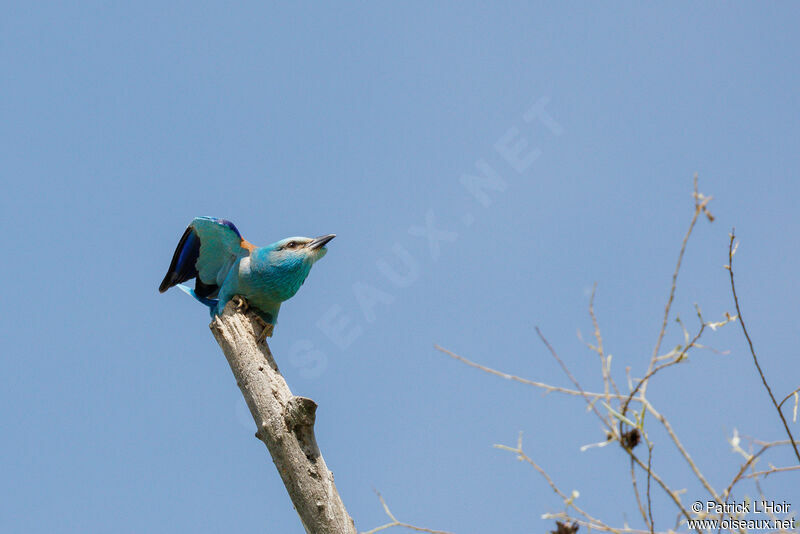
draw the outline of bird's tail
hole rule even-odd
[[[193,297],[198,301],[203,304],[209,307],[213,317],[214,312],[217,308],[217,306],[219,301],[216,299],[211,299],[204,297],[198,296],[194,290],[187,286],[183,284],[177,284],[177,287],[189,295]]]

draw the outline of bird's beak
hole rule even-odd
[[[313,250],[320,249],[337,236],[334,234],[328,234],[328,235],[317,237],[306,245],[307,248]]]

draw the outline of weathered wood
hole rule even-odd
[[[319,450],[314,433],[316,403],[311,399],[293,396],[286,382],[280,373],[267,344],[256,340],[263,327],[253,313],[238,311],[234,303],[229,303],[222,314],[213,320],[210,327],[225,355],[257,426],[256,437],[265,443],[305,529],[309,534],[356,534],[355,525],[347,512],[335,487],[333,474],[329,471]]]

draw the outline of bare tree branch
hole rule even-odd
[[[265,443],[305,529],[310,534],[356,534],[354,523],[348,514],[335,487],[333,475],[328,469],[317,445],[314,430],[316,403],[311,399],[294,396],[280,373],[267,344],[257,343],[256,328],[262,329],[257,317],[253,312],[239,312],[232,301],[226,306],[222,315],[215,318],[209,326],[224,353],[257,426],[256,437]]]
[[[577,497],[575,491],[568,495],[558,487],[546,471],[542,468],[523,451],[522,444],[522,432],[519,432],[517,446],[515,447],[499,444],[495,444],[493,447],[515,453],[519,461],[525,462],[532,466],[547,482],[551,488],[563,501],[566,509],[572,508],[590,524],[591,528],[595,528],[616,533],[621,532],[621,529],[613,528],[596,518],[587,513],[574,502]],[[566,519],[571,516],[565,515]]]
[[[638,508],[643,519],[646,524],[648,523],[648,515],[644,507],[639,493],[635,470],[635,464],[633,458],[631,458],[630,465],[630,469],[632,485],[636,500]]]
[[[688,520],[692,519],[687,510],[681,503],[678,492],[672,489],[653,471],[634,454],[632,450],[623,447],[622,449],[627,452],[634,462],[648,474],[664,491],[673,501],[678,508],[681,514]],[[700,529],[696,528],[697,532],[701,533]]]
[[[634,383],[630,375],[630,367],[626,367],[629,393],[622,395],[611,377],[610,368],[611,356],[607,355],[594,308],[595,289],[593,288],[589,306],[596,344],[583,342],[601,358],[602,392],[585,391],[564,362],[536,327],[537,334],[573,384],[574,389],[560,387],[515,376],[474,362],[437,346],[438,350],[461,362],[490,374],[542,389],[546,393],[554,392],[581,397],[610,428],[605,441],[580,447],[582,451],[616,441],[629,456],[631,463],[630,476],[639,511],[648,530],[644,531],[632,529],[627,526],[620,528],[614,527],[588,514],[573,503],[579,494],[568,495],[559,489],[544,470],[523,452],[521,437],[516,447],[495,444],[498,448],[516,453],[518,459],[528,463],[542,475],[553,490],[564,501],[564,512],[544,514],[542,518],[564,520],[573,525],[582,525],[588,529],[609,532],[655,532],[652,487],[658,485],[669,497],[680,511],[675,529],[685,520],[687,527],[692,526],[692,517],[723,519],[727,516],[736,517],[735,513],[725,511],[715,514],[695,513],[681,503],[680,495],[683,490],[673,490],[653,469],[653,445],[645,428],[645,416],[649,413],[664,429],[680,455],[688,464],[692,472],[716,503],[721,504],[728,501],[735,485],[749,478],[763,497],[759,483],[765,477],[775,473],[800,471],[800,465],[777,467],[768,463],[769,469],[756,471],[756,461],[768,449],[782,445],[791,444],[797,454],[797,443],[793,438],[781,408],[790,398],[794,397],[795,418],[798,409],[800,388],[794,390],[777,403],[762,371],[743,321],[742,327],[757,369],[790,438],[785,441],[764,442],[752,441],[762,447],[754,454],[739,447],[738,433],[734,432],[732,443],[735,452],[742,454],[745,460],[723,494],[719,495],[689,453],[670,423],[646,397],[646,390],[653,377],[664,369],[685,361],[692,350],[710,348],[699,343],[702,336],[742,317],[731,269],[730,276],[737,314],[733,316],[726,312],[723,320],[716,322],[705,322],[699,307],[695,305],[700,326],[693,336],[679,318],[675,317],[683,332],[683,342],[667,353],[660,355],[677,288],[677,281],[689,239],[701,214],[713,220],[706,206],[712,198],[699,193],[695,176],[693,197],[694,211],[691,222],[683,239],[675,268],[659,334],[644,377]],[[633,451],[641,437],[647,444],[647,458],[640,457]],[[646,485],[640,494],[636,465],[646,473]],[[600,414],[595,405],[599,400],[609,412],[608,419]],[[728,253],[731,265],[735,251],[734,238],[732,234]],[[619,402],[620,412],[611,407],[611,400]],[[700,534],[700,528],[696,524],[692,527]],[[637,411],[629,405],[636,401]],[[624,433],[625,425],[631,428]],[[579,330],[578,337],[583,341]]]
[[[706,197],[698,192],[698,178],[696,173],[694,179],[694,191],[693,196],[695,204],[695,210],[688,229],[683,239],[677,262],[673,273],[671,286],[669,296],[664,310],[664,314],[661,327],[648,369],[647,375],[651,372],[657,359],[666,330],[669,315],[674,298],[677,285],[677,280],[689,239],[692,233],[700,214],[705,213],[711,222],[713,218],[706,208],[712,197]],[[641,388],[646,389],[646,382]]]
[[[646,493],[648,508],[647,507],[650,529],[651,534],[655,533],[654,532],[654,521],[652,513],[652,505],[650,489],[650,484],[652,476],[652,457],[653,445],[648,443],[648,451],[647,478]]]
[[[550,353],[554,357],[570,380],[575,386],[585,400],[589,408],[591,408],[600,420],[613,431],[613,424],[607,421],[595,406],[595,404],[582,388],[577,380],[572,374],[545,337],[544,336],[538,326],[536,326],[535,331]],[[606,390],[604,394],[606,399],[610,398],[606,381]]]
[[[729,262],[727,268],[729,272],[732,292],[736,309],[740,324],[748,344],[753,360],[766,390],[782,422],[791,444],[798,460],[800,463],[800,454],[789,426],[781,410],[781,406],[784,401],[779,405],[774,396],[762,370],[755,352],[753,344],[746,328],[744,320],[741,313],[734,280],[733,263],[735,252],[734,242],[735,238],[735,229],[730,232],[729,253]]]
[[[774,467],[770,469],[756,472],[746,475],[742,478],[754,478],[765,477],[769,475],[774,473],[791,471],[800,470],[800,465],[795,465],[793,466],[779,467]]]
[[[394,527],[399,527],[404,528],[418,532],[422,532],[432,534],[453,534],[450,532],[430,529],[422,527],[418,527],[398,520],[391,511],[381,494],[376,491],[377,495],[386,514],[392,521],[391,522],[362,533],[363,534],[373,534]]]
[[[611,357],[605,355],[602,336],[598,321],[594,309],[594,302],[597,286],[597,282],[593,286],[589,302],[589,312],[593,326],[594,334],[597,344],[596,348],[587,343],[587,345],[599,355],[601,360],[601,368],[603,376],[605,392],[609,394],[609,384],[612,386],[616,394],[620,396],[620,392],[610,372],[610,365]],[[609,395],[606,396],[606,403],[611,404]]]
[[[434,348],[456,360],[461,362],[469,366],[480,370],[492,375],[542,389],[547,393],[552,392],[556,392],[576,396],[580,396],[594,398],[606,398],[606,393],[586,392],[552,385],[540,382],[530,380],[514,375],[509,374],[477,363],[442,347],[434,344]],[[624,400],[628,396],[611,394],[611,398],[620,400]],[[638,398],[633,400],[638,402]]]
[[[800,392],[800,387],[798,387],[783,398],[783,399],[778,405],[779,408],[790,398],[797,393]]]

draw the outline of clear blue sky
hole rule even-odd
[[[208,326],[207,310],[176,290],[161,296],[156,290],[185,225],[197,214],[229,218],[256,245],[293,235],[339,234],[298,295],[284,306],[271,348],[294,391],[319,402],[317,436],[344,500],[362,531],[386,521],[372,488],[380,490],[401,520],[462,533],[542,532],[553,525],[539,516],[562,507],[540,476],[491,444],[513,443],[522,429],[528,451],[566,490],[577,489],[584,509],[613,523],[639,526],[624,453],[611,447],[579,453],[580,446],[603,439],[601,428],[579,400],[541,393],[467,368],[433,349],[435,342],[489,366],[559,385],[570,384],[534,334],[538,325],[587,389],[600,388],[599,363],[576,338],[576,328],[589,334],[588,291],[598,282],[596,307],[616,377],[623,385],[625,366],[641,377],[655,340],[678,248],[691,216],[691,177],[697,171],[717,221],[700,223],[688,250],[674,309],[694,328],[693,302],[715,321],[733,309],[725,270],[728,233],[733,225],[742,241],[737,257],[740,298],[766,373],[781,396],[800,384],[797,323],[800,172],[800,10],[793,4],[506,4],[487,7],[454,3],[299,4],[164,2],[7,3],[0,25],[0,131],[5,297],[0,385],[0,532],[301,532],[299,523]],[[734,430],[769,440],[783,437],[737,326],[709,334],[704,341],[729,355],[699,352],[684,366],[671,369],[648,390],[718,490],[726,486],[740,462],[725,440]],[[705,496],[662,433],[655,433],[654,467],[690,501]],[[484,163],[496,171],[505,190],[486,190],[485,206],[460,183]],[[782,474],[767,479],[767,493],[800,508],[800,475]],[[539,157],[511,166],[495,147],[521,141]],[[386,266],[399,270],[398,247],[409,255],[416,270],[403,280],[386,278]],[[656,519],[663,529],[674,525],[675,509],[656,491]],[[525,120],[525,112],[539,102],[553,121]],[[431,247],[425,235],[426,221],[445,233]],[[682,341],[673,323],[664,348]],[[793,459],[784,452],[769,459],[783,466]]]

